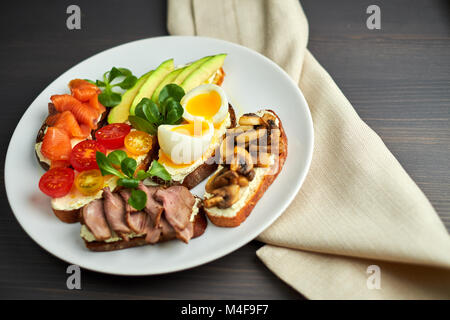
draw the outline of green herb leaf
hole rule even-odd
[[[155,176],[160,178],[164,180],[165,181],[169,181],[171,180],[171,176],[170,175],[164,167],[164,166],[159,163],[158,161],[154,160],[153,161],[150,168],[150,169],[146,172],[152,176]]]
[[[159,123],[162,119],[158,106],[151,100],[147,98],[143,98],[138,104],[136,107],[135,112],[136,116],[143,118],[154,124],[159,124]]]
[[[100,94],[98,95],[98,99],[102,105],[106,106],[107,107],[113,107],[121,103],[121,95],[118,93],[113,92],[109,89],[104,91]]]
[[[93,84],[95,84],[99,87],[106,87],[106,83],[100,80],[95,80],[97,81]]]
[[[132,75],[132,73],[129,69],[125,68],[118,68],[118,69],[121,73],[123,76],[127,77],[131,75]]]
[[[134,176],[134,173],[136,169],[137,165],[137,163],[135,159],[126,157],[121,163],[121,169],[124,174],[131,178],[135,177]]]
[[[153,124],[146,120],[140,117],[136,116],[132,116],[130,115],[128,119],[130,122],[132,126],[138,130],[146,132],[152,135],[156,135],[157,131],[156,127]]]
[[[137,210],[139,211],[143,209],[145,207],[147,200],[147,196],[145,192],[141,190],[137,190],[133,189],[132,191],[131,189],[131,195],[128,201],[129,204]]]
[[[165,100],[170,97],[174,99],[175,101],[180,102],[182,97],[186,94],[183,88],[175,84],[168,84],[160,91],[159,96],[159,104],[161,105],[164,101]]]
[[[137,81],[138,80],[137,77],[133,76],[134,75],[129,75],[121,82],[115,85],[123,89],[129,89],[133,87]]]
[[[127,155],[125,151],[121,150],[115,150],[108,154],[107,158],[113,165],[120,166],[122,161],[127,158]]]
[[[182,117],[184,110],[180,104],[172,99],[169,99],[168,103],[166,104],[165,105],[166,111],[166,115],[165,122],[169,124],[177,124]]]
[[[121,178],[125,178],[125,176],[118,170],[112,166],[112,165],[104,153],[97,151],[96,154],[96,160],[100,170],[103,176],[106,175],[111,174],[117,176]]]
[[[138,186],[139,180],[135,179],[125,178],[120,178],[119,180],[118,178],[117,184],[126,188],[131,188],[129,189],[137,188]]]
[[[143,170],[139,170],[136,174],[136,179],[141,180],[143,180],[151,176],[151,175]]]
[[[108,75],[108,82],[110,83],[116,78],[123,75],[121,71],[118,68],[114,67],[110,70],[110,71]]]

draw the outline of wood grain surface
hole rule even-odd
[[[382,138],[392,152],[428,197],[446,226],[450,230],[449,164],[450,46],[450,18],[448,0],[376,1],[381,9],[381,30],[368,30],[366,26],[366,9],[373,1],[325,1],[303,0],[302,5],[309,20],[310,32],[309,49],[329,72],[360,115]],[[106,1],[75,1],[82,9],[82,29],[70,32],[66,27],[66,9],[73,1],[55,1],[13,2],[3,7],[0,20],[1,34],[0,67],[2,107],[0,122],[0,146],[2,153],[0,168],[3,178],[4,160],[10,137],[22,114],[38,94],[52,81],[70,67],[98,52],[129,41],[166,34],[166,1],[135,0],[124,6],[124,1],[110,0]],[[278,279],[256,258],[255,251],[264,244],[254,241],[225,257],[194,269],[167,275],[143,277],[118,277],[82,270],[82,290],[70,290],[66,288],[67,264],[43,250],[27,236],[16,221],[8,203],[2,178],[0,186],[0,298],[75,299],[117,298],[188,299],[301,299],[302,296]]]

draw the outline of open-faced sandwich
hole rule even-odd
[[[241,224],[250,214],[256,204],[276,178],[283,166],[287,155],[287,138],[280,120],[273,110],[263,110],[256,113],[246,114],[239,118],[239,127],[228,130],[227,135],[220,146],[220,159],[222,163],[206,184],[206,190],[204,203],[205,211],[210,221],[221,227],[235,227]]]
[[[174,186],[167,188],[152,186],[145,186],[141,181],[137,188],[147,195],[146,207],[139,211],[127,203],[132,191],[128,189],[123,189],[116,193],[111,192],[107,186],[104,190],[104,197],[91,202],[82,209],[81,214],[82,221],[81,236],[85,242],[87,248],[94,251],[110,251],[171,240],[176,238],[186,243],[192,238],[202,235],[206,228],[207,224],[200,199],[193,196],[185,186]]]

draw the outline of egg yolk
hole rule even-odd
[[[166,165],[173,168],[183,168],[188,167],[193,164],[191,163],[182,163],[180,164],[173,162],[171,158],[163,152],[160,149],[158,162]]]
[[[200,127],[200,122],[192,122],[194,123],[183,124],[173,128],[172,131],[176,132],[190,136],[196,137],[197,136],[201,136],[206,132],[210,129],[209,128],[208,123],[204,122],[201,122],[201,126]]]
[[[214,115],[219,111],[221,104],[221,96],[215,91],[213,90],[209,92],[197,95],[189,100],[186,106],[186,111],[190,114],[194,116],[199,116],[203,117],[207,120],[211,120]]]

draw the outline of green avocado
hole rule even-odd
[[[214,56],[207,56],[193,62],[185,67],[183,71],[177,76],[173,82],[174,83],[178,85],[179,85],[194,71],[207,60],[213,57]]]
[[[168,84],[173,83],[176,78],[185,68],[186,67],[182,67],[182,68],[174,70],[171,72],[163,79],[155,90],[153,94],[151,99],[156,103],[158,102],[158,99],[160,91]]]
[[[136,95],[131,105],[130,110],[130,114],[134,116],[134,111],[138,103],[144,98],[151,98],[154,92],[157,87],[161,82],[170,72],[174,70],[174,62],[172,58],[161,63],[147,79],[140,89]]]
[[[181,83],[181,87],[185,90],[186,93],[208,80],[218,69],[222,67],[227,54],[218,54],[208,59],[199,66],[199,67],[186,77],[186,79]]]
[[[128,89],[122,96],[122,100],[121,100],[120,104],[112,108],[111,109],[108,116],[108,123],[121,123],[125,122],[128,118],[130,107],[132,102],[138,91],[142,86],[150,75],[152,74],[153,70],[141,76],[132,88]]]

